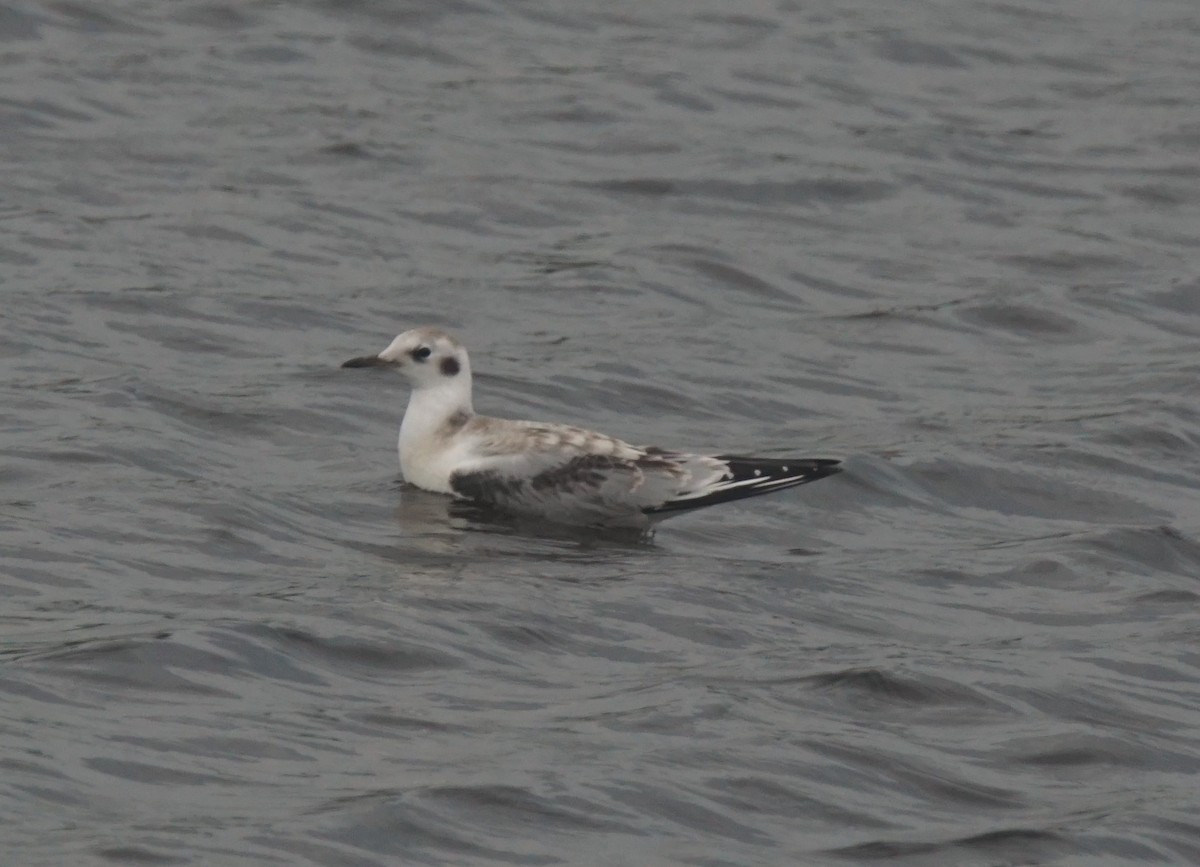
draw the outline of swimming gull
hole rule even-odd
[[[472,375],[467,351],[459,341],[441,329],[423,326],[398,335],[382,353],[346,360],[344,368],[384,366],[399,368],[413,388],[399,431],[399,461],[404,480],[417,487],[517,513],[533,514],[559,523],[646,527],[652,522],[685,511],[804,484],[840,472],[838,460],[818,458],[786,459],[706,455],[631,445],[613,437],[569,425],[514,420],[475,415],[472,404]]]

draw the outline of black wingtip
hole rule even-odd
[[[842,472],[841,460],[822,458],[788,459],[762,458],[720,455],[716,458],[725,461],[729,468],[729,475],[719,487],[706,495],[675,500],[653,509],[646,510],[646,514],[689,510],[773,492],[818,480]]]
[[[786,478],[795,478],[797,484],[826,477],[843,471],[841,459],[817,458],[785,459],[748,457],[718,454],[717,458],[727,462],[735,480],[747,479],[753,477],[768,477],[781,481]]]

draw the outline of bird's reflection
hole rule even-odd
[[[470,537],[499,536],[522,540],[556,543],[558,548],[592,549],[597,547],[644,548],[653,547],[653,532],[634,528],[596,528],[562,525],[544,520],[521,516],[422,490],[399,481],[395,487],[398,498],[394,511],[394,516],[408,544],[416,545],[430,552],[444,553],[476,547],[469,541]]]

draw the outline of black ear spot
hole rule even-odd
[[[448,357],[441,360],[440,365],[441,374],[448,376],[456,376],[460,371],[460,365],[456,358],[452,357]]]

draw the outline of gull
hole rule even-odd
[[[381,353],[346,360],[342,368],[397,367],[413,388],[399,431],[399,461],[404,480],[417,487],[512,513],[538,516],[558,523],[643,528],[678,513],[808,483],[839,472],[840,461],[826,458],[784,459],[699,454],[634,445],[606,435],[570,425],[495,418],[475,414],[472,402],[472,376],[468,353],[458,340],[437,327],[421,327],[399,334]]]

